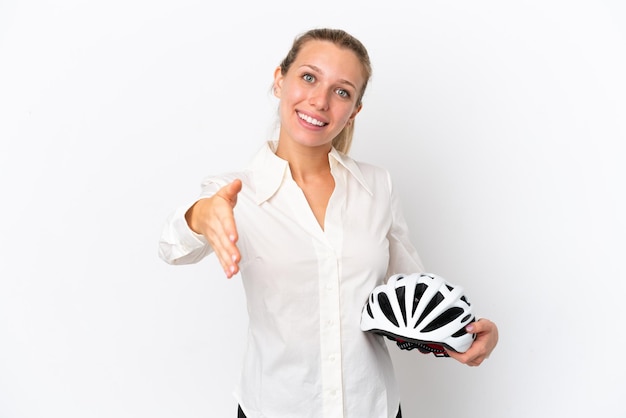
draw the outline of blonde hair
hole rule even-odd
[[[337,29],[322,28],[310,30],[296,37],[288,54],[282,61],[280,65],[281,73],[285,76],[304,44],[310,41],[315,40],[329,41],[341,48],[345,48],[351,50],[361,62],[364,79],[365,80],[357,98],[356,105],[357,107],[361,106],[364,93],[372,73],[371,65],[368,53],[363,44],[357,39],[343,30]],[[354,119],[351,123],[347,124],[337,136],[333,139],[332,144],[338,151],[347,154],[350,148],[354,131]]]

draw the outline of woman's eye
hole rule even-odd
[[[310,74],[304,74],[302,78],[306,81],[308,82],[312,82],[316,79]]]
[[[339,88],[341,89],[337,89],[336,92],[338,95],[344,98],[348,98],[350,97],[350,93],[347,90],[343,89]]]

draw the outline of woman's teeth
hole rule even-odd
[[[301,113],[297,113],[298,117],[303,120],[310,124],[322,127],[326,125],[327,125],[327,123],[319,121],[318,120],[307,115],[305,115]]]

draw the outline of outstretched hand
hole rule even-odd
[[[242,181],[237,179],[221,188],[213,197],[198,200],[186,213],[185,217],[190,228],[195,232],[204,236],[213,249],[227,277],[230,278],[239,271],[240,254],[236,244],[238,237],[233,210],[237,202],[237,196],[242,188]]]
[[[486,359],[487,359],[497,344],[498,340],[498,327],[491,321],[484,318],[470,324],[466,328],[467,332],[476,334],[476,338],[469,349],[464,353],[458,353],[452,350],[447,350],[447,353],[453,358],[460,362],[469,366],[478,366]]]

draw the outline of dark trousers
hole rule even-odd
[[[245,414],[243,412],[240,406],[238,406],[238,411],[237,418],[247,418]],[[400,407],[399,407],[397,416],[395,417],[398,418],[402,418],[402,415]]]

